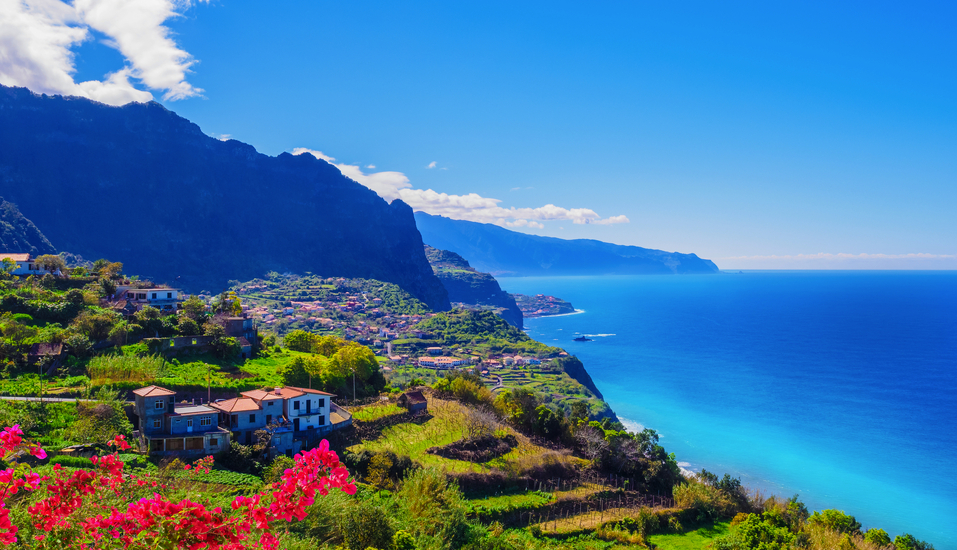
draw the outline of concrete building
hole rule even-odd
[[[189,403],[176,403],[176,392],[155,385],[133,390],[136,413],[139,421],[138,437],[141,450],[147,451],[151,454],[179,453],[184,454],[211,454],[229,448],[230,432],[218,426],[219,411],[208,406]]]
[[[291,456],[299,452],[302,444],[294,439],[291,424],[282,415],[282,399],[266,399],[261,402],[246,396],[214,402],[209,405],[220,411],[220,424],[231,431],[235,440],[241,444],[251,445],[260,442],[258,433],[264,430],[272,432],[271,446],[274,454],[284,454]]]
[[[182,301],[179,296],[179,290],[167,288],[137,289],[123,287],[119,287],[116,292],[120,300],[125,300],[132,304],[139,310],[147,306],[150,306],[165,312],[175,312],[178,308],[178,304]]]
[[[35,260],[29,253],[0,253],[0,262],[4,259],[8,259],[14,262],[16,266],[11,273],[13,275],[22,276],[35,275],[40,276],[49,272],[41,269],[36,265]]]

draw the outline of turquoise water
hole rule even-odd
[[[608,402],[627,425],[655,428],[662,436],[662,443],[686,468],[738,475],[746,485],[786,497],[798,493],[810,509],[837,508],[854,515],[867,527],[881,527],[893,535],[908,532],[945,550],[957,546],[957,272],[749,272],[708,276],[500,278],[501,285],[509,292],[555,295],[572,302],[581,314],[526,320],[526,330],[534,339],[560,346],[581,358]],[[572,340],[578,334],[592,335],[593,341],[580,343]]]

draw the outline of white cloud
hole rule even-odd
[[[335,158],[318,151],[297,147],[292,153],[296,155],[307,153],[333,164],[346,176],[371,189],[388,201],[401,199],[415,210],[452,218],[515,227],[545,228],[541,222],[564,220],[579,224],[601,224],[628,223],[628,217],[621,215],[603,219],[595,211],[585,208],[565,208],[550,204],[536,208],[501,207],[499,199],[483,197],[475,193],[464,195],[452,195],[431,190],[414,189],[408,178],[402,172],[380,172],[366,173],[358,166],[335,162]]]
[[[437,162],[436,161],[432,161],[425,167],[428,169],[433,169],[437,166]]]
[[[23,86],[40,93],[76,95],[115,105],[136,101],[150,101],[154,96],[148,91],[137,89],[130,79],[138,80],[149,89],[162,91],[164,99],[175,100],[198,95],[203,91],[186,82],[186,74],[194,61],[188,53],[177,47],[164,23],[192,4],[191,0],[76,0],[72,5],[59,0],[0,0],[0,82],[7,85]],[[75,82],[75,62],[73,48],[91,38],[90,28],[100,32],[109,37],[104,43],[118,50],[125,57],[127,65],[105,76],[103,80]]]
[[[373,164],[370,164],[365,167],[368,169],[374,169],[377,167]]]
[[[628,223],[631,221],[624,215],[620,215],[616,216],[613,216],[605,219],[597,220],[590,223],[601,225],[608,225],[624,223]]]

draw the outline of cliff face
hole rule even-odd
[[[569,240],[518,233],[494,225],[458,220],[416,212],[416,222],[424,240],[433,246],[458,253],[468,258],[476,269],[497,275],[530,276],[661,274],[693,274],[718,273],[715,263],[692,254],[673,253],[633,246],[626,246],[585,239]]]
[[[51,254],[56,254],[56,250],[51,243],[32,221],[23,216],[16,205],[0,197],[0,251],[10,253],[30,253],[35,257],[40,255]]]
[[[437,249],[425,244],[426,255],[434,271],[448,291],[450,301],[482,306],[489,306],[506,321],[519,329],[523,329],[523,315],[515,301],[507,292],[503,291],[492,275],[480,272],[470,266],[469,262],[457,253]]]
[[[238,141],[221,141],[204,135],[198,126],[154,103],[113,107],[80,98],[36,95],[25,88],[0,87],[0,194],[17,204],[60,248],[91,258],[122,258],[127,270],[193,291],[225,289],[228,279],[248,280],[272,271],[377,279],[395,283],[437,311],[450,308],[446,290],[428,265],[410,207],[397,200],[390,205],[368,189],[341,174],[335,167],[310,155],[269,157]]]

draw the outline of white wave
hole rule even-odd
[[[584,336],[589,337],[607,337],[616,336],[616,334],[584,334]]]
[[[627,419],[623,417],[619,416],[619,420],[625,427],[629,432],[635,433],[639,433],[645,429],[645,426],[638,422]]]
[[[570,313],[559,314],[549,315],[539,315],[532,317],[527,318],[529,319],[543,318],[547,317],[550,318],[566,316],[575,315],[585,313],[585,310],[576,309],[574,312]]]

